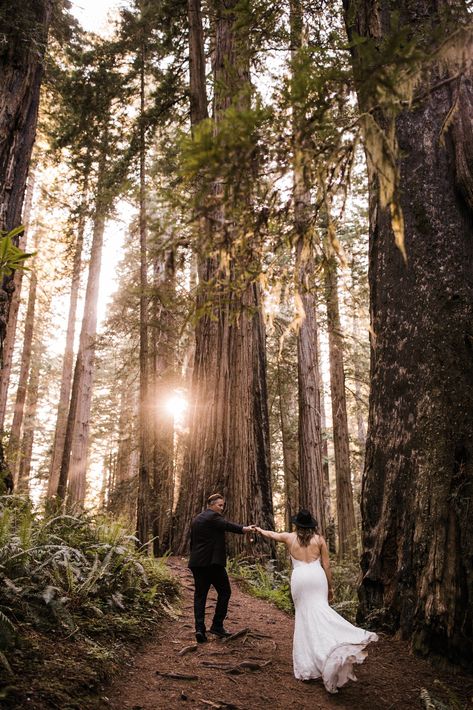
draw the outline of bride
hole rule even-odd
[[[296,532],[287,532],[279,533],[255,527],[256,531],[265,537],[285,543],[290,553],[293,569],[291,580],[291,592],[295,608],[295,624],[293,646],[293,664],[295,677],[302,680],[321,678],[328,692],[334,693],[349,680],[356,680],[352,665],[362,663],[367,655],[365,648],[369,643],[378,639],[377,635],[354,626],[328,605],[333,598],[332,580],[327,546],[323,537],[317,534],[317,522],[308,510],[301,510],[292,520],[296,527]]]

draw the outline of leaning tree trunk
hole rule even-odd
[[[86,492],[86,470],[89,436],[89,424],[95,354],[97,319],[97,311],[104,231],[108,204],[103,194],[104,186],[105,155],[103,155],[99,169],[91,251],[79,345],[75,366],[63,452],[57,492],[58,498],[63,501],[67,500],[69,506],[83,506]]]
[[[473,101],[471,58],[471,31],[460,31],[470,20],[462,1],[432,3],[422,0],[413,3],[402,0],[398,3],[399,15],[412,38],[425,45],[430,62],[420,76],[411,108],[408,101],[394,120],[375,94],[376,74],[364,64],[367,53],[353,49],[353,60],[362,112],[368,113],[398,150],[397,165],[402,190],[396,203],[403,209],[406,263],[395,245],[386,200],[385,172],[380,169],[376,140],[380,130],[366,132],[370,187],[370,265],[369,269],[372,348],[368,436],[362,498],[363,541],[361,607],[363,614],[381,617],[394,630],[399,629],[418,652],[443,654],[454,660],[470,664],[473,657],[473,525],[472,506],[473,482],[473,133],[472,129]],[[345,1],[348,30],[380,46],[390,41],[389,13],[375,14],[373,0]],[[442,38],[442,61],[437,62],[432,52],[436,37]],[[457,15],[453,28],[445,23],[452,13]],[[394,70],[387,61],[386,71]]]
[[[20,440],[23,421],[28,379],[30,371],[33,338],[35,326],[35,317],[38,281],[35,261],[32,267],[24,329],[20,369],[19,378],[14,407],[8,447],[8,457],[15,484],[17,482],[20,457]],[[38,224],[33,246],[36,249],[40,242],[44,227]]]
[[[356,525],[353,498],[353,491],[351,477],[348,422],[345,386],[345,377],[343,355],[343,337],[340,324],[337,267],[334,258],[327,260],[325,267],[325,283],[329,344],[330,380],[332,411],[333,440],[335,461],[338,540],[338,554],[340,558],[357,554]]]
[[[33,348],[33,359],[30,372],[26,402],[22,437],[21,444],[21,455],[18,468],[18,482],[17,487],[18,493],[27,493],[30,488],[30,479],[34,438],[37,425],[37,413],[39,397],[40,374],[44,347],[42,342],[43,330],[41,325],[41,333],[37,334]]]
[[[228,500],[228,517],[244,523],[258,519],[263,527],[273,525],[269,453],[269,423],[266,386],[265,338],[259,284],[247,281],[237,286],[237,275],[242,279],[248,254],[242,254],[238,264],[234,249],[237,232],[244,227],[233,222],[228,210],[222,205],[223,187],[218,179],[212,187],[214,217],[211,240],[222,245],[222,256],[228,257],[227,268],[221,268],[219,259],[201,254],[199,267],[200,295],[203,302],[211,303],[210,312],[200,318],[196,331],[196,350],[188,464],[182,483],[177,516],[179,538],[176,542],[179,552],[186,551],[188,529],[193,516],[202,509],[209,494],[219,489]],[[236,3],[232,1],[216,7],[216,34],[214,64],[215,94],[215,132],[230,105],[237,109],[247,109],[249,81],[247,46],[233,13]],[[231,553],[244,549],[245,541],[233,535],[229,542]],[[232,190],[238,186],[232,185],[226,188]]]
[[[297,341],[299,396],[299,501],[302,508],[309,509],[318,521],[320,533],[325,534],[324,480],[322,456],[322,437],[317,344],[317,325],[315,283],[315,264],[310,234],[311,207],[309,173],[309,162],[306,143],[305,107],[294,97],[292,106],[293,116],[294,155],[293,176],[294,224],[296,236],[296,287],[301,320]],[[300,0],[291,0],[290,7],[292,69],[294,85],[298,80],[298,53],[303,43],[303,12]]]
[[[47,493],[48,498],[56,496],[66,436],[67,422],[72,383],[76,316],[79,293],[82,262],[82,254],[86,221],[86,208],[88,181],[86,176],[84,183],[77,228],[77,236],[73,260],[69,308],[66,335],[65,349],[61,380],[61,384],[52,454]]]

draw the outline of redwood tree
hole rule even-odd
[[[357,552],[356,526],[351,475],[348,420],[347,411],[343,349],[343,337],[341,326],[339,310],[338,279],[337,264],[334,257],[328,257],[325,266],[325,284],[329,343],[330,381],[332,412],[333,442],[335,462],[338,540],[338,551],[339,557],[344,557]]]
[[[317,520],[321,534],[325,533],[324,479],[322,453],[321,407],[319,385],[319,358],[317,348],[317,303],[315,289],[315,264],[312,223],[310,154],[308,148],[308,123],[304,101],[297,88],[300,80],[301,61],[304,29],[302,3],[298,0],[291,0],[290,10],[292,63],[293,161],[293,179],[294,225],[296,237],[296,287],[300,313],[300,324],[298,332],[297,346],[299,395],[299,506],[310,510]]]
[[[415,649],[423,653],[435,652],[466,663],[473,659],[473,557],[473,517],[470,512],[473,489],[473,194],[472,69],[468,57],[471,50],[471,18],[462,0],[432,2],[397,2],[398,24],[385,2],[344,0],[349,37],[353,40],[352,55],[360,105],[363,113],[370,188],[370,266],[369,270],[372,343],[368,437],[362,497],[363,542],[361,604],[363,616],[377,616],[411,640]],[[394,232],[401,247],[403,233],[406,261],[394,240]],[[386,85],[392,88],[387,102]]]
[[[205,507],[207,495],[219,489],[228,499],[228,517],[246,522],[258,519],[263,526],[273,526],[269,454],[269,423],[267,405],[264,325],[262,319],[260,286],[250,276],[259,260],[255,248],[247,241],[245,219],[251,197],[251,146],[247,152],[240,150],[238,156],[223,156],[215,171],[213,185],[206,185],[209,222],[208,234],[201,235],[199,268],[200,298],[203,308],[197,328],[191,425],[188,462],[183,476],[177,515],[177,549],[184,553],[187,547],[189,525],[193,516]],[[250,113],[249,46],[244,16],[238,14],[237,1],[211,4],[213,26],[215,30],[213,135],[228,136],[234,131],[231,120]],[[232,552],[243,549],[244,540],[231,538]]]

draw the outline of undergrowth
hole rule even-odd
[[[421,689],[420,696],[423,706],[427,710],[465,710],[470,705],[463,702],[453,691],[437,679],[433,681],[436,688],[435,693],[424,688]]]
[[[229,561],[228,570],[249,593],[256,597],[268,600],[285,612],[293,613],[293,605],[290,592],[290,568],[287,561],[278,562],[274,560],[256,563],[244,558],[236,558]],[[354,560],[339,562],[333,559],[331,562],[334,591],[334,601],[332,605],[337,612],[354,624],[358,602],[356,592],[359,570],[358,562]]]
[[[147,557],[136,550],[136,538],[128,534],[121,524],[108,518],[86,515],[42,515],[33,511],[30,501],[20,496],[0,496],[0,706],[11,708],[94,708],[98,688],[126,656],[125,643],[137,643],[145,634],[159,625],[164,616],[174,613],[171,605],[178,593],[177,583],[169,576],[164,562]]]

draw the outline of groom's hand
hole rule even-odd
[[[243,529],[243,533],[250,533],[254,531],[255,530],[255,526],[253,525],[249,525],[251,526],[244,526]]]

